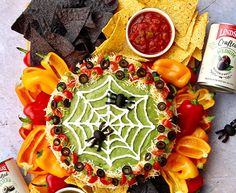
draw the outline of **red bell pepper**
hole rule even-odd
[[[191,179],[187,181],[188,191],[190,193],[194,193],[200,189],[204,184],[204,181],[202,176],[200,175],[199,175],[195,178]]]
[[[29,67],[30,65],[30,52],[29,51],[19,47],[17,47],[18,50],[24,53],[25,53],[25,55],[23,59],[24,64]]]
[[[48,187],[48,189],[49,193],[54,193],[59,190],[63,188],[68,187],[68,184],[65,183],[65,179],[68,177],[60,178],[53,175],[49,174],[50,175],[47,175],[46,179]]]
[[[37,96],[35,101],[29,104],[24,107],[24,114],[31,119],[33,124],[36,125],[44,125],[46,122],[46,117],[45,119],[46,114],[45,109],[46,108],[50,98],[50,95],[47,94],[43,92],[40,92],[38,96]]]
[[[26,138],[32,130],[33,129],[33,125],[32,124],[28,124],[26,125],[21,125],[23,126],[19,129],[19,133],[22,138],[22,139],[26,139]]]
[[[181,131],[180,135],[178,136],[180,137],[188,135],[190,135],[194,132],[201,120],[204,114],[204,109],[202,105],[198,104],[197,100],[189,101],[191,100],[185,100],[180,106],[177,110],[179,115],[179,124]]]

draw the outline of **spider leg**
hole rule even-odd
[[[217,134],[222,133],[226,130],[223,129],[221,130],[219,130],[215,132]]]
[[[103,141],[99,141],[97,151],[101,151]]]
[[[106,134],[105,135],[107,136],[113,133],[114,132],[110,127],[110,131]]]
[[[103,130],[101,129],[105,126],[106,122],[102,122],[99,127],[99,130]]]
[[[229,140],[229,136],[230,135],[226,134],[224,140],[223,138],[222,142],[225,143]]]
[[[221,134],[218,138],[220,140],[227,134],[225,132]]]
[[[134,109],[133,108],[128,107],[126,108],[130,111]]]
[[[115,97],[116,99],[117,96],[118,95],[110,91],[108,91],[108,97],[113,97],[114,98]]]
[[[101,130],[103,133],[107,131],[109,129],[107,128],[111,128],[108,126],[106,127],[102,130]]]
[[[115,101],[108,101],[110,102],[106,102],[106,104],[115,104]]]
[[[96,137],[91,137],[91,138],[84,140],[87,142],[88,142],[95,138]]]
[[[132,96],[127,99],[130,100],[136,99],[134,98],[136,97]]]
[[[90,146],[90,147],[94,147],[96,144],[97,142],[96,138],[91,145]]]

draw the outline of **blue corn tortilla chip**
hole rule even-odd
[[[86,7],[82,8],[68,8],[60,9],[57,13],[58,17],[60,21],[64,26],[67,32],[66,31],[65,36],[70,42],[74,42],[77,37],[85,24],[90,12],[90,8]]]
[[[72,57],[71,61],[75,60],[75,55],[79,58],[83,58],[85,54],[88,55],[94,51],[96,46],[100,45],[105,39],[103,36],[101,39],[102,29],[113,15],[113,12],[118,8],[118,0],[32,0],[29,5],[12,26],[12,29],[24,35],[25,38],[31,42],[32,52],[32,57],[31,59],[32,65],[36,65],[40,63],[40,58],[34,55],[36,52],[41,53],[45,53],[49,51],[54,51],[63,58],[69,60],[69,57]],[[81,54],[81,57],[78,55]]]
[[[71,42],[64,37],[58,34],[54,33],[47,32],[44,37],[45,37],[45,39],[52,47],[56,52],[57,53],[62,57],[66,57],[67,56],[74,51],[74,47]]]

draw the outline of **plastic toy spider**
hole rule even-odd
[[[221,135],[217,138],[220,140],[224,137],[225,138],[221,141],[224,143],[226,143],[229,139],[230,136],[234,136],[236,133],[236,119],[234,120],[229,124],[225,125],[224,129],[217,131],[216,130],[216,134],[220,134]]]
[[[107,96],[110,100],[111,101],[105,103],[107,104],[111,104],[115,105],[120,108],[125,108],[125,106],[128,110],[132,110],[134,108],[132,108],[128,105],[132,105],[136,103],[133,101],[135,98],[134,96],[128,97],[126,97],[122,94],[117,94],[113,93],[110,91],[108,91],[108,96]]]
[[[93,141],[90,147],[95,147],[93,146],[98,145],[97,151],[101,151],[103,141],[105,141],[107,136],[111,134],[112,132],[113,134],[113,130],[108,126],[106,126],[103,130],[103,126],[104,127],[106,123],[104,122],[102,122],[99,127],[99,130],[94,131],[93,137],[90,138],[85,141],[88,142],[92,140],[93,140]]]

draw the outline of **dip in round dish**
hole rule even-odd
[[[152,8],[146,8],[139,11],[132,16],[129,21],[127,25],[126,32],[126,37],[128,44],[133,51],[140,56],[148,58],[152,58],[160,56],[169,50],[172,45],[174,41],[175,35],[175,30],[174,25],[171,19],[167,14],[162,11],[158,9]]]

